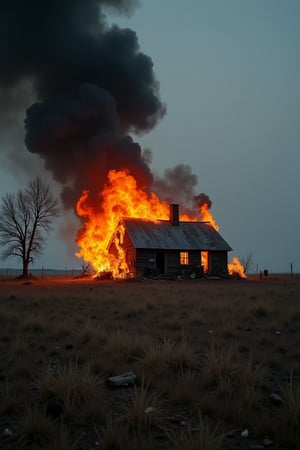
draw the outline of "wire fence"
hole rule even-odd
[[[39,269],[32,269],[29,274],[40,279],[47,278],[56,277],[69,278],[73,278],[80,275],[83,271],[76,269],[70,269],[66,268],[61,270],[44,268],[43,267]],[[0,279],[16,279],[22,275],[22,269],[18,268],[0,268]]]

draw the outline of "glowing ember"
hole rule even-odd
[[[121,171],[111,170],[108,174],[108,180],[99,196],[99,203],[96,207],[91,205],[89,191],[84,191],[77,204],[77,215],[83,218],[84,224],[77,237],[77,243],[81,250],[76,255],[92,265],[97,274],[103,272],[110,272],[114,278],[126,277],[130,271],[126,261],[126,256],[121,245],[124,237],[124,231],[119,225],[117,234],[115,231],[121,219],[125,217],[132,218],[138,218],[146,220],[169,220],[169,204],[159,199],[157,195],[152,192],[148,193],[138,187],[135,179],[127,170]],[[200,208],[199,213],[202,221],[210,222],[215,229],[220,230],[209,210],[209,205],[205,203]],[[107,252],[107,248],[111,239],[113,239],[117,252],[117,257]],[[205,273],[208,268],[208,252],[202,252],[201,256]],[[180,214],[180,221],[197,221],[200,217],[191,217],[185,214]],[[234,271],[229,264],[229,273],[236,273],[237,262],[234,262]],[[245,277],[242,269],[243,277]]]

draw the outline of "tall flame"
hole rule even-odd
[[[91,264],[97,272],[108,270],[116,277],[121,273],[125,276],[129,270],[126,263],[125,258],[120,257],[118,259],[108,253],[107,248],[109,242],[120,220],[124,217],[129,217],[145,219],[168,219],[169,215],[169,206],[166,202],[162,201],[152,192],[148,194],[137,186],[136,180],[126,171],[121,171],[111,170],[108,174],[108,181],[103,190],[100,194],[102,207],[101,211],[98,211],[89,205],[89,191],[84,191],[77,204],[77,214],[84,219],[84,225],[78,236],[77,242],[81,250],[75,254]],[[119,242],[115,241],[115,245],[119,246]]]
[[[126,170],[121,171],[109,170],[107,182],[99,196],[99,205],[91,207],[90,195],[89,191],[85,190],[77,203],[76,213],[83,218],[83,226],[77,237],[77,243],[80,248],[76,255],[92,265],[96,272],[110,271],[115,278],[126,277],[130,270],[126,262],[126,256],[120,244],[123,238],[124,231],[119,226],[117,234],[115,231],[121,219],[125,217],[138,218],[146,220],[169,220],[169,204],[159,199],[154,192],[149,193],[138,187],[135,178]],[[220,230],[212,214],[210,213],[208,203],[201,206],[199,211],[202,221],[208,221],[216,230]],[[114,243],[117,250],[118,256],[111,255],[107,249],[110,239],[114,239]],[[198,221],[198,217],[191,217],[185,214],[180,214],[180,221]],[[207,252],[202,252],[202,264],[207,268]]]
[[[219,227],[216,223],[214,218],[212,214],[209,210],[209,207],[207,203],[204,203],[204,204],[200,206],[200,212],[202,221],[206,222],[210,222],[210,223],[216,231],[219,231]]]
[[[229,275],[234,276],[240,278],[247,278],[247,277],[245,273],[245,269],[243,265],[239,260],[237,257],[233,257],[232,262],[228,264],[228,271]]]

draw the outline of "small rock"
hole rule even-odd
[[[279,405],[283,404],[283,400],[281,396],[279,394],[275,393],[271,393],[270,397],[270,401],[275,405],[279,406]]]
[[[267,447],[272,445],[274,443],[269,439],[267,438],[266,437],[263,441],[264,446]]]
[[[250,437],[249,436],[249,432],[248,429],[244,429],[241,433],[241,437],[246,438]]]
[[[155,411],[157,409],[154,407],[150,406],[146,408],[144,412],[147,414]]]
[[[3,431],[2,436],[5,437],[11,437],[13,435],[13,431],[8,425]]]
[[[136,383],[137,377],[135,373],[131,372],[126,372],[124,374],[112,377],[107,378],[105,382],[107,386],[112,387],[122,387],[132,385]]]

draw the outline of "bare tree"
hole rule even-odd
[[[30,181],[27,187],[15,194],[9,193],[2,197],[2,203],[0,206],[0,244],[6,247],[2,255],[3,259],[10,257],[21,257],[23,270],[22,276],[26,279],[29,275],[29,264],[32,263],[34,257],[41,254],[46,240],[47,234],[52,229],[52,220],[59,215],[58,200],[51,192],[49,185],[38,176]]]
[[[249,253],[248,252],[242,259],[242,263],[244,267],[244,272],[245,274],[251,272],[252,269],[253,271],[254,265],[253,255],[250,251]]]
[[[89,262],[83,262],[81,265],[82,271],[80,276],[82,277],[86,277],[90,276],[90,275],[92,268]]]

